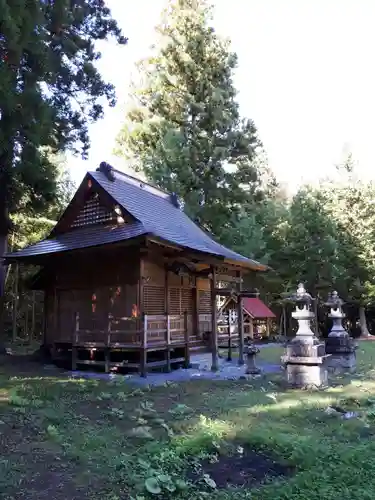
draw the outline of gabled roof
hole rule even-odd
[[[257,319],[276,318],[275,314],[271,311],[265,303],[258,298],[243,298],[243,308],[245,312],[249,314],[252,318]]]
[[[258,298],[254,298],[242,297],[242,305],[243,311],[254,319],[259,319],[276,318],[276,316],[268,307],[263,301]],[[233,297],[228,297],[225,301],[220,308],[220,312],[224,311],[232,301],[236,302],[236,299]]]
[[[8,254],[5,258],[13,258],[35,256],[41,254],[48,254],[110,243],[129,239],[142,235],[148,235],[181,247],[223,258],[227,262],[262,271],[267,270],[266,266],[226,248],[212,239],[209,235],[197,226],[173,201],[171,195],[140,180],[112,169],[111,173],[113,180],[101,168],[96,171],[87,173],[84,183],[89,179],[107,193],[115,203],[121,206],[134,220],[117,228],[102,226],[95,226],[58,235],[53,232],[49,238],[12,254]]]

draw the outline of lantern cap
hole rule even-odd
[[[292,302],[309,304],[314,300],[312,296],[307,292],[303,283],[299,283],[296,293],[292,294],[289,298]]]
[[[337,291],[332,291],[332,292],[328,294],[328,296],[327,300],[324,305],[332,308],[342,307],[345,303],[339,296]]]

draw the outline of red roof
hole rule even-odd
[[[274,318],[276,317],[274,313],[258,298],[243,298],[243,309],[251,316],[255,319]]]

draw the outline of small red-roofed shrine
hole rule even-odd
[[[254,339],[254,333],[263,333],[264,336],[269,337],[272,323],[276,319],[276,315],[271,310],[261,299],[257,298],[243,297],[242,302],[244,329],[244,335]],[[236,314],[237,308],[237,299],[234,297],[228,297],[226,301],[220,306],[219,314],[229,314],[231,315]]]

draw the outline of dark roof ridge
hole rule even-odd
[[[147,191],[158,196],[168,199],[171,197],[171,193],[168,192],[154,185],[147,181],[146,181],[115,168],[111,165],[109,163],[105,162],[117,176],[116,177],[125,182],[127,182],[140,188],[141,189],[148,188]]]

